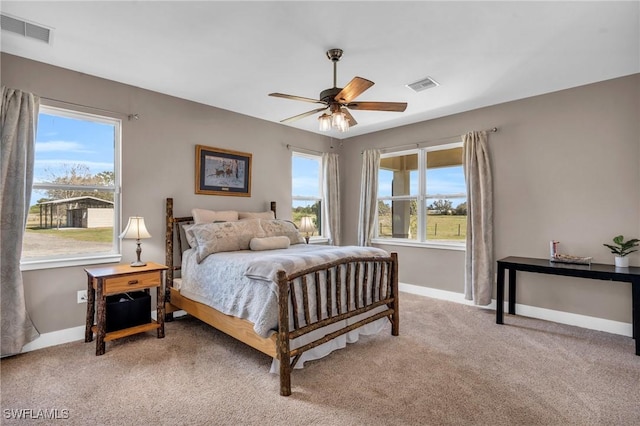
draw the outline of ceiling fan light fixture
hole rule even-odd
[[[341,132],[345,132],[348,131],[351,126],[350,119],[350,115],[348,112],[346,107],[342,106],[341,107],[339,113],[339,114],[343,116],[341,124],[337,127]]]
[[[331,116],[325,113],[322,114],[322,115],[318,117],[319,123],[319,130],[322,131],[329,131],[331,128]]]
[[[331,114],[325,113],[321,114],[318,118],[320,131],[329,131],[333,128],[341,132],[345,132],[349,130],[350,126],[348,115],[340,107],[332,108]]]
[[[344,124],[346,118],[342,112],[341,111],[337,111],[332,114],[332,126],[336,128],[341,128]]]
[[[343,113],[338,113],[343,116],[343,118],[341,122],[337,127],[340,132],[346,132],[349,130],[350,126],[349,121]]]

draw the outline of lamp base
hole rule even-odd
[[[306,244],[309,244],[310,237],[308,236],[303,237],[305,238]]]
[[[139,267],[146,266],[146,262],[142,262],[140,259],[141,253],[141,248],[140,241],[141,240],[137,239],[137,248],[136,250],[137,260],[131,263],[130,265],[133,267]]]

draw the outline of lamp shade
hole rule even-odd
[[[129,217],[129,221],[125,229],[120,236],[120,238],[125,239],[138,239],[151,238],[151,236],[146,228],[143,217]]]
[[[306,216],[301,218],[300,229],[301,232],[309,233],[314,231],[315,228],[312,221],[312,217]]]

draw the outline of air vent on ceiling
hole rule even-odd
[[[440,85],[436,81],[429,77],[427,77],[419,81],[406,85],[406,87],[410,88],[416,92],[418,92]]]
[[[51,30],[48,28],[3,14],[0,14],[0,26],[3,31],[11,32],[30,38],[49,43],[50,41]]]

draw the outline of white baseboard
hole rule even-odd
[[[585,328],[631,337],[633,335],[631,323],[626,323],[595,317],[565,312],[521,304],[516,304],[516,311],[518,315],[540,319]],[[409,284],[399,283],[399,290],[409,293],[424,296],[445,300],[468,305],[475,306],[473,302],[465,299],[463,293],[454,292],[430,288]],[[476,306],[479,308],[496,310],[496,300],[494,299],[489,306]],[[508,313],[508,302],[504,301],[504,312]]]
[[[599,318],[519,304],[516,304],[516,312],[520,315],[570,325],[632,337],[632,324]],[[36,339],[23,347],[22,353],[79,340],[84,340],[85,326],[80,326],[42,334]],[[464,294],[409,284],[399,283],[399,290],[404,292],[474,306],[473,302],[465,299]],[[492,304],[485,306],[478,306],[478,308],[496,310],[496,301],[492,300]],[[176,311],[173,316],[178,317],[186,315],[185,311]],[[505,314],[508,309],[508,303],[504,302]],[[156,310],[152,311],[152,317],[156,320]]]
[[[27,352],[48,347],[76,341],[84,340],[85,336],[85,325],[61,330],[42,334],[35,340],[25,345],[22,350],[21,353]],[[174,312],[174,317],[178,317],[185,316],[187,313],[181,310]],[[151,314],[152,317],[155,321],[157,318],[157,313],[154,309]]]
[[[38,338],[27,344],[22,349],[22,353],[57,345],[85,339],[85,325],[52,332],[41,334]]]

